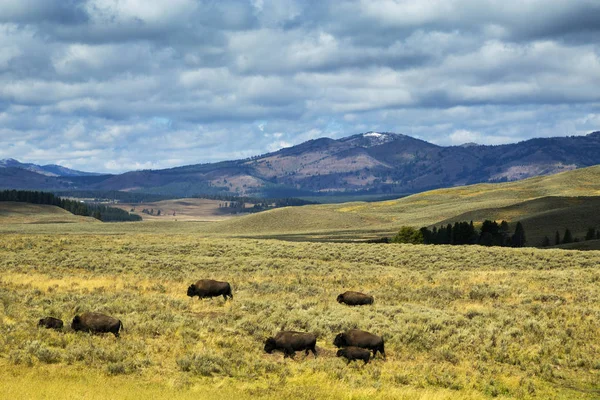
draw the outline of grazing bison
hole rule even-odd
[[[187,295],[191,297],[198,296],[200,299],[205,298],[210,298],[218,296],[223,296],[226,301],[228,297],[233,300],[231,285],[227,282],[223,282],[212,280],[205,279],[197,281],[195,284],[190,285],[187,291]]]
[[[337,348],[353,346],[371,350],[373,353],[373,359],[378,351],[382,354],[384,358],[386,357],[384,349],[384,341],[382,337],[372,334],[368,332],[356,329],[351,329],[336,336],[333,343]]]
[[[40,319],[38,322],[38,327],[44,327],[48,329],[50,329],[50,328],[59,330],[63,328],[63,321],[59,319],[52,317],[47,317]]]
[[[370,356],[370,352],[369,350],[353,346],[351,346],[344,348],[340,349],[337,353],[337,357],[343,357],[347,359],[347,365],[352,361],[359,360],[363,360],[365,365],[369,362]]]
[[[281,331],[274,337],[267,338],[265,342],[264,351],[270,354],[275,350],[283,351],[285,358],[289,357],[293,358],[295,355],[295,351],[305,350],[305,354],[308,355],[310,350],[316,358],[317,354],[316,349],[316,335],[309,333],[290,331]]]
[[[344,303],[351,306],[373,304],[374,300],[373,296],[364,294],[359,292],[351,291],[347,291],[337,296],[338,303]]]
[[[77,315],[73,318],[71,326],[74,331],[80,331],[96,333],[113,333],[115,337],[119,337],[119,330],[123,328],[123,324],[119,319],[98,313],[87,312],[80,315]]]

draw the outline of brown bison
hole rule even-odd
[[[228,297],[233,300],[233,297],[231,287],[229,283],[206,279],[197,281],[195,284],[190,285],[187,291],[187,295],[190,297],[197,296],[201,299],[204,298],[210,298],[218,296],[223,296],[226,301]]]
[[[372,334],[368,332],[356,329],[351,329],[336,336],[333,343],[337,348],[355,346],[373,351],[373,359],[378,351],[382,354],[384,358],[386,357],[384,349],[384,341],[382,337]]]
[[[347,365],[352,361],[359,360],[363,360],[365,365],[369,362],[370,356],[370,352],[369,350],[353,346],[349,346],[341,349],[336,353],[337,357],[343,357],[347,359]]]
[[[120,320],[113,317],[98,313],[87,312],[80,315],[77,315],[73,318],[71,326],[74,331],[81,331],[95,333],[113,333],[115,337],[119,337],[119,331],[124,327]]]
[[[344,303],[351,306],[373,304],[374,300],[373,296],[364,294],[359,292],[351,291],[347,291],[337,296],[338,303]]]
[[[267,338],[265,342],[264,351],[270,354],[275,350],[283,351],[285,358],[289,357],[293,358],[295,355],[295,351],[305,350],[305,354],[308,355],[310,350],[316,358],[317,354],[316,349],[316,335],[309,333],[290,331],[282,331],[274,335],[276,336]]]
[[[55,329],[59,330],[63,328],[63,321],[59,319],[52,317],[47,317],[40,319],[38,322],[38,327],[44,327],[48,329]]]

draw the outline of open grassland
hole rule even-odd
[[[493,210],[548,196],[600,196],[600,165],[549,176],[537,177],[515,182],[492,184],[483,184],[428,191],[399,199],[372,203],[351,203],[328,205],[316,205],[278,209],[219,223],[210,227],[209,232],[228,232],[246,235],[287,234],[297,235],[301,233],[306,237],[313,235],[326,235],[334,238],[336,232],[351,231],[366,231],[364,237],[370,237],[369,231],[376,231],[381,235],[397,231],[403,224],[415,227],[429,226],[465,213],[486,209]]]
[[[191,198],[185,198],[185,199],[167,200],[155,202],[143,203],[127,203],[111,204],[111,206],[117,207],[129,212],[133,209],[136,214],[141,216],[145,220],[174,221],[218,221],[227,219],[237,216],[234,214],[229,214],[225,213],[220,209],[219,205],[225,203],[225,201],[207,199]],[[154,215],[150,215],[142,212],[143,209],[154,210]],[[161,216],[156,215],[158,210],[161,210]]]
[[[32,204],[17,202],[0,202],[0,224],[44,224],[67,223],[99,223],[99,221],[91,217],[77,216],[57,206]]]
[[[5,234],[0,236],[0,392],[7,398],[136,398],[232,398],[369,399],[600,398],[600,252],[444,246],[383,245],[326,243],[300,243],[253,239],[205,238],[179,230],[177,235],[161,232],[114,235],[68,234]],[[363,367],[334,357],[333,338],[339,331],[356,327],[384,336],[388,356]],[[37,319],[47,315],[63,319],[68,325],[74,314],[85,311],[103,312],[122,319],[125,329],[121,338],[36,328]],[[319,358],[298,354],[295,360],[284,360],[281,354],[268,355],[262,351],[263,339],[282,328],[318,333]],[[184,294],[189,283],[206,277],[232,282],[234,301],[190,299]],[[359,290],[375,295],[375,304],[357,309],[337,304],[336,295],[345,290]],[[163,227],[167,224],[135,223],[126,226]],[[114,231],[127,224],[98,224]]]

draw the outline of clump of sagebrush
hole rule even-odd
[[[324,395],[344,390],[359,397],[424,390],[488,396],[543,397],[558,392],[573,394],[559,383],[567,380],[577,393],[589,393],[600,359],[600,332],[594,329],[600,293],[599,254],[551,250],[486,248],[480,247],[310,243],[233,239],[203,239],[193,235],[138,234],[125,236],[52,235],[16,235],[0,237],[0,351],[13,365],[36,370],[50,364],[111,375],[147,377],[166,382],[180,382],[183,387],[216,384],[224,380],[243,394],[256,393],[273,397],[293,387],[311,386],[305,393]],[[347,365],[335,356],[334,335],[353,327],[384,336],[387,360],[377,358],[365,366]],[[298,352],[295,360],[283,359],[282,353],[267,354],[263,352],[264,340],[281,329],[316,333],[318,358]],[[119,318],[125,326],[120,338],[71,331],[70,324],[73,315],[87,311],[101,312]],[[190,283],[203,278],[228,281],[232,284],[234,300],[188,298],[185,292]],[[367,307],[349,307],[338,304],[335,297],[348,289],[373,294],[375,303]],[[36,328],[37,320],[46,314],[62,319],[66,324],[61,332]]]

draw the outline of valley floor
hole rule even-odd
[[[430,399],[537,398],[549,399],[600,398],[600,252],[443,246],[284,242],[273,240],[206,237],[190,231],[172,235],[163,232],[94,234],[78,232],[73,227],[70,233],[8,233],[0,235],[0,393],[7,398],[47,399],[68,398],[100,399],[171,398]],[[350,365],[335,357],[334,335],[349,328],[361,328],[385,337],[387,361],[378,357],[366,366]],[[36,328],[37,319],[49,315],[63,319],[68,326],[75,313],[98,311],[118,317],[125,324],[121,338],[73,332],[69,327],[60,332]],[[266,354],[262,350],[264,339],[282,329],[316,332],[319,358],[298,354],[295,360],[283,360],[282,353]],[[189,299],[186,295],[188,285],[201,277],[232,282],[234,301]],[[375,305],[357,308],[342,306],[334,300],[344,290],[358,290],[375,295]]]

